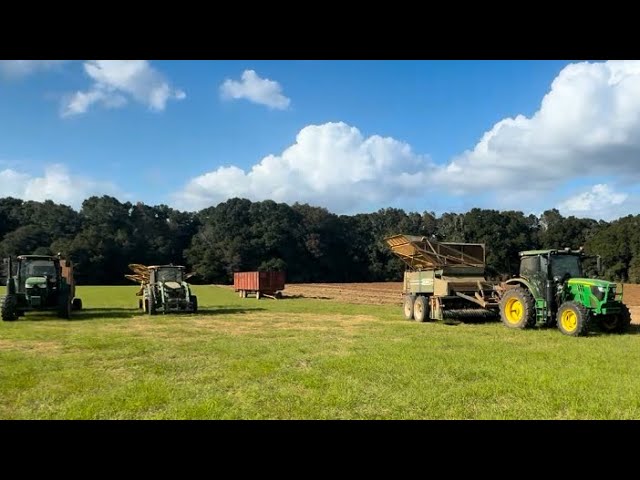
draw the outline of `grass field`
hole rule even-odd
[[[196,315],[145,317],[137,308],[136,287],[78,287],[86,309],[69,321],[42,314],[29,314],[16,322],[0,322],[0,419],[551,419],[640,419],[640,337],[636,329],[629,335],[594,335],[584,338],[565,337],[556,330],[512,331],[497,323],[447,325],[439,323],[420,324],[403,320],[399,305],[353,305],[318,299],[290,298],[277,301],[238,298],[232,290],[211,286],[195,286],[202,312]]]

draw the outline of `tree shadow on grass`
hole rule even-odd
[[[16,320],[21,322],[26,321],[38,322],[53,321],[69,322],[70,321],[84,321],[102,318],[131,318],[142,314],[141,310],[129,308],[91,308],[78,311],[72,311],[70,320],[57,316],[56,311],[33,311],[27,312]]]
[[[301,294],[298,294],[294,295],[284,295],[278,300],[300,299],[298,298],[315,299],[329,300],[333,299],[331,297],[321,296],[310,296]]]
[[[33,321],[37,322],[54,321],[70,322],[77,321],[86,321],[102,319],[130,319],[135,317],[146,316],[153,318],[161,318],[165,316],[162,312],[151,316],[145,313],[141,309],[116,307],[117,308],[86,308],[80,311],[73,311],[70,319],[64,319],[56,316],[55,312],[29,312],[24,316],[19,318],[18,321]],[[258,306],[252,307],[225,306],[218,307],[201,308],[195,313],[189,313],[171,312],[165,315],[176,315],[187,317],[193,316],[212,315],[241,314],[266,310]]]
[[[248,313],[267,310],[265,308],[257,307],[248,307],[226,306],[220,306],[222,307],[204,308],[199,308],[196,315],[206,315],[229,314],[237,314]]]

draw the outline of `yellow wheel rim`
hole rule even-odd
[[[565,331],[572,332],[576,330],[578,322],[577,315],[571,310],[566,310],[562,313],[561,320],[561,325]]]
[[[519,323],[522,319],[524,314],[524,308],[523,304],[518,298],[512,298],[507,301],[505,308],[505,315],[507,322],[511,324],[515,324]]]

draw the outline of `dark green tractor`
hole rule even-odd
[[[500,313],[502,322],[508,327],[521,329],[537,326],[557,326],[562,333],[572,336],[585,335],[596,324],[605,332],[626,332],[629,328],[631,319],[629,309],[622,301],[622,285],[599,279],[585,278],[583,271],[583,262],[588,258],[582,250],[572,250],[567,248],[563,250],[536,250],[520,252],[521,261],[519,277],[510,279],[501,285]],[[600,271],[600,258],[597,257],[597,270]]]
[[[189,313],[193,313],[197,312],[198,305],[196,296],[191,293],[190,286],[185,280],[184,266],[165,265],[160,266],[152,266],[148,267],[149,281],[142,286],[142,298],[139,306],[148,314],[182,312]]]
[[[56,311],[59,317],[69,319],[73,310],[78,310],[82,308],[82,303],[79,298],[75,298],[75,287],[72,263],[57,256],[21,255],[14,260],[10,258],[4,260],[7,280],[6,293],[0,300],[0,308],[3,321],[14,321],[29,311]]]

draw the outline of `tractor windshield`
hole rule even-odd
[[[176,282],[180,283],[183,281],[182,276],[182,270],[178,268],[161,268],[157,270],[157,282]]]
[[[54,264],[52,261],[43,259],[36,259],[32,260],[23,260],[21,271],[23,278],[36,277],[40,277],[47,276],[50,280],[56,278],[56,269]]]
[[[582,277],[582,272],[580,258],[575,255],[553,255],[551,258],[551,276],[562,278],[567,275],[573,278],[577,278]]]

